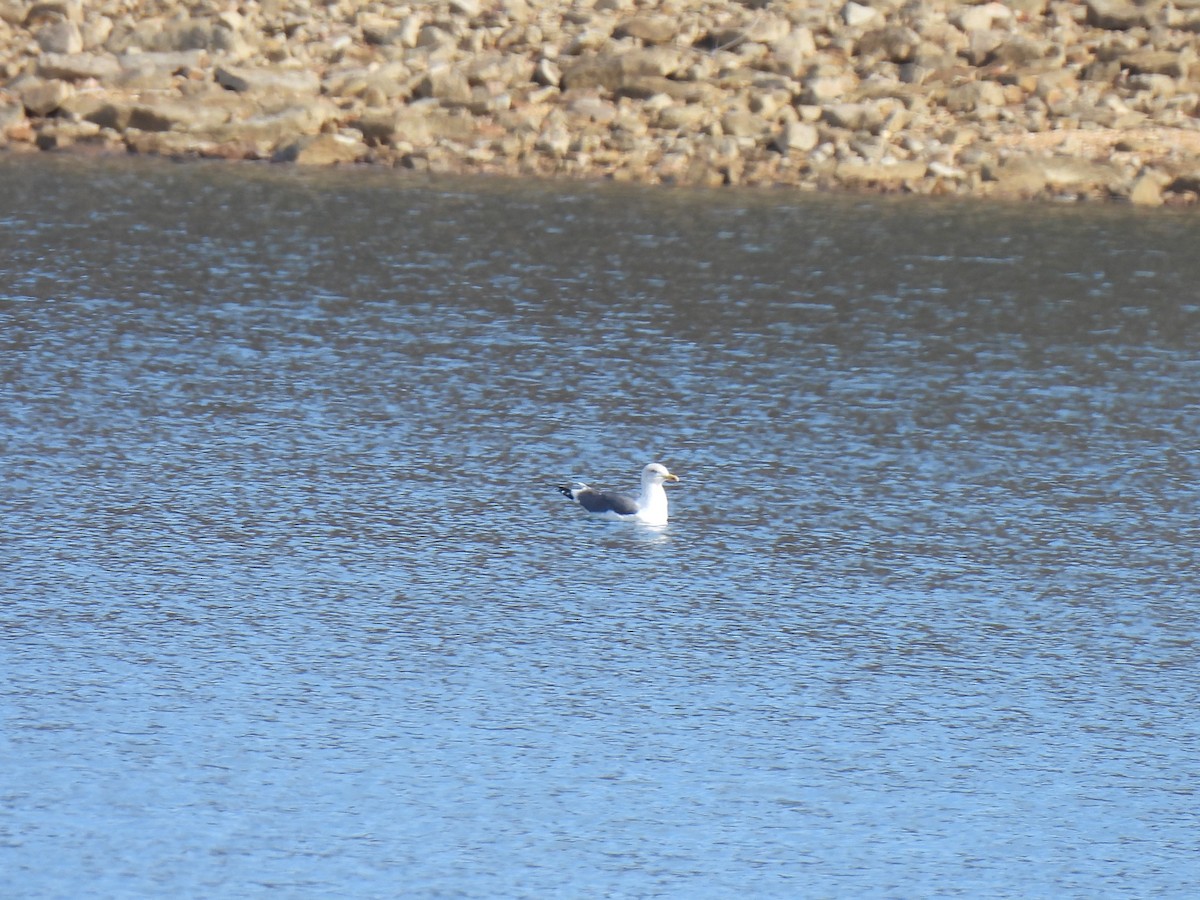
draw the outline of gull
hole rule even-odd
[[[556,487],[565,496],[581,505],[588,512],[611,519],[640,522],[645,524],[662,525],[668,521],[668,501],[663,482],[678,482],[679,478],[661,464],[653,463],[645,466],[641,474],[641,489],[639,494],[597,490],[581,482]]]

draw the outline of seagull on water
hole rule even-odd
[[[679,478],[661,464],[653,463],[644,467],[641,474],[641,490],[637,496],[627,493],[597,490],[581,482],[556,487],[565,496],[578,503],[587,511],[611,519],[638,522],[655,525],[665,524],[668,519],[668,501],[663,482],[678,482]]]

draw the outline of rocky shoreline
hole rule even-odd
[[[128,152],[166,156],[272,160],[315,165],[371,163],[433,172],[606,179],[653,184],[775,186],[991,197],[1114,200],[1149,206],[1193,204],[1200,195],[1200,0],[1020,0],[959,4],[942,0],[745,0],[574,0],[439,0],[391,3],[356,0],[97,0],[0,0],[0,149]]]

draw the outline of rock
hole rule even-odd
[[[208,51],[201,49],[196,50],[151,52],[133,52],[120,55],[117,59],[122,69],[126,71],[154,68],[173,73],[188,69],[200,69],[210,65],[211,57]]]
[[[425,49],[432,54],[439,50],[452,50],[458,45],[458,39],[454,31],[448,27],[443,27],[439,24],[424,24],[419,29],[414,47]]]
[[[1190,71],[1191,57],[1175,51],[1167,51],[1152,49],[1143,49],[1119,56],[1120,67],[1132,74],[1164,75],[1176,79],[1186,79]]]
[[[234,59],[240,60],[249,54],[250,48],[241,34],[231,28],[223,22],[206,19],[185,19],[177,23],[171,22],[165,26],[156,45],[145,49],[164,51],[177,51],[201,49],[222,52]]]
[[[784,36],[773,42],[769,46],[774,71],[798,79],[817,50],[812,30],[802,27],[796,27]]]
[[[1086,0],[1086,24],[1103,29],[1124,31],[1140,26],[1148,27],[1151,23],[1145,9],[1134,5],[1127,0]]]
[[[37,145],[43,149],[62,149],[80,143],[94,144],[102,142],[100,126],[88,121],[71,121],[55,118],[44,121],[37,136]]]
[[[57,110],[64,100],[73,94],[74,90],[70,84],[58,79],[44,80],[35,78],[21,84],[16,90],[28,115],[42,117],[47,116]]]
[[[531,0],[498,0],[497,5],[508,19],[517,23],[525,23],[533,16],[534,12],[531,6]],[[597,8],[612,9],[620,8],[620,6],[611,7],[603,4],[611,3],[615,0],[597,0]],[[615,1],[619,4],[620,0]]]
[[[89,18],[79,26],[84,50],[94,50],[103,46],[112,32],[114,25],[112,19],[107,16],[102,15]]]
[[[946,110],[957,113],[972,112],[986,106],[991,107],[1005,105],[1006,98],[1002,85],[989,81],[976,81],[960,85],[947,91],[944,103]]]
[[[543,58],[536,64],[533,76],[533,79],[537,84],[557,87],[561,84],[562,78],[562,71],[556,62],[549,59]]]
[[[964,32],[976,32],[990,30],[998,27],[1007,28],[1013,12],[1004,4],[997,2],[990,2],[980,5],[958,4],[948,17],[950,22]]]
[[[813,105],[820,106],[841,98],[852,92],[858,85],[858,78],[849,72],[843,72],[835,75],[823,74],[812,78],[805,82],[800,102]]]
[[[857,54],[873,59],[880,59],[899,64],[911,62],[922,42],[920,36],[913,29],[899,25],[891,25],[867,31],[859,40],[857,46]]]
[[[418,83],[414,91],[414,96],[421,98],[431,98],[446,106],[459,106],[469,104],[472,99],[471,85],[461,68],[449,64],[432,68]]]
[[[678,35],[679,22],[677,18],[664,15],[638,15],[623,21],[614,29],[613,34],[616,38],[630,37],[641,41],[645,44],[665,44],[671,42]]]
[[[1147,172],[1136,178],[1130,189],[1128,197],[1131,204],[1138,206],[1159,206],[1163,204],[1163,181],[1157,173]]]
[[[791,33],[794,27],[790,18],[777,12],[762,9],[746,24],[746,34],[749,41],[761,44],[772,45],[783,39]]]
[[[748,99],[750,111],[774,120],[783,110],[790,109],[791,101],[791,93],[785,90],[773,90],[765,89],[760,92],[752,92]]]
[[[995,169],[985,174],[1000,184],[1001,191],[1029,197],[1047,188],[1091,189],[1101,187],[1115,187],[1120,181],[1120,174],[1112,165],[1068,156],[1017,156],[1004,161]]]
[[[110,99],[77,94],[65,101],[60,108],[60,114],[65,114],[73,119],[84,119],[92,122],[103,128],[107,128],[120,133],[128,129],[132,106],[125,102],[114,102]]]
[[[338,114],[334,105],[321,97],[310,102],[293,104],[279,110],[256,114],[244,119],[235,119],[215,127],[188,129],[205,134],[218,142],[247,142],[275,147],[282,141],[302,135],[317,133]]]
[[[38,58],[36,71],[39,77],[75,81],[94,79],[100,82],[112,82],[121,74],[122,68],[116,59],[106,54],[80,53],[65,54],[59,53],[44,53]]]
[[[966,172],[961,168],[934,159],[928,166],[926,174],[932,177],[947,180],[959,181],[966,178]]]
[[[406,48],[415,48],[420,38],[423,19],[419,14],[412,14],[401,19],[397,30],[392,35],[393,41]]]
[[[910,183],[919,181],[925,177],[927,167],[925,163],[917,161],[900,161],[875,163],[859,160],[847,160],[838,163],[835,169],[835,177],[844,183],[852,185],[861,185],[870,184],[893,189]]]
[[[74,93],[62,102],[55,114],[55,118],[71,121],[88,121],[103,127],[113,128],[111,124],[98,117],[98,111],[112,104],[106,92],[92,91]]]
[[[685,131],[689,132],[698,131],[709,117],[710,113],[706,107],[699,104],[677,103],[672,103],[660,110],[655,121],[656,127],[668,130]]]
[[[1185,193],[1200,194],[1200,168],[1191,168],[1176,173],[1167,186],[1167,190],[1176,193]]]
[[[619,97],[647,100],[662,94],[679,102],[715,104],[723,93],[711,84],[700,82],[684,82],[656,76],[636,76],[626,78],[613,93]]]
[[[571,147],[571,136],[564,124],[552,124],[539,135],[535,143],[535,149],[550,156],[560,158],[565,157]]]
[[[80,53],[83,49],[83,37],[78,27],[74,22],[67,20],[48,23],[40,28],[35,32],[35,39],[43,52],[61,54],[73,54]]]
[[[992,53],[1004,42],[1005,33],[997,29],[989,29],[987,30],[977,30],[969,32],[966,49],[961,54],[971,66],[980,66],[984,65]]]
[[[450,142],[466,146],[480,139],[479,123],[475,118],[460,110],[447,112],[436,107],[428,116],[426,124],[435,142]]]
[[[213,76],[216,83],[229,90],[241,93],[245,92],[300,95],[316,95],[320,90],[321,85],[317,73],[306,70],[279,69],[274,67],[248,67],[218,66]]]
[[[726,27],[718,26],[708,30],[694,42],[693,46],[713,54],[728,50],[734,50],[748,39],[745,29],[741,27]]]
[[[26,121],[24,105],[12,99],[0,96],[0,136],[6,135],[10,130]]]
[[[122,66],[120,73],[113,83],[117,87],[127,90],[156,91],[166,93],[180,90],[185,71],[197,71],[195,70],[181,70],[178,74],[170,68],[148,65],[140,68]]]
[[[840,16],[845,25],[851,28],[861,27],[876,20],[879,16],[879,12],[870,6],[857,3],[852,0],[841,8]]]
[[[147,132],[175,131],[186,132],[206,132],[223,125],[230,120],[231,114],[229,110],[215,105],[188,102],[183,100],[153,97],[134,101],[123,110],[119,105],[92,115],[93,120],[105,125],[110,116],[124,126]],[[102,114],[104,119],[96,118]]]
[[[795,151],[806,153],[816,147],[819,141],[819,131],[814,125],[797,121],[785,123],[775,144],[778,150],[785,154]]]
[[[582,96],[570,101],[566,108],[566,113],[571,120],[608,124],[616,120],[618,112],[614,103],[592,96]]]
[[[586,27],[581,30],[574,32],[566,46],[558,46],[559,53],[570,56],[601,55],[606,52],[619,52],[618,48],[613,47],[611,43],[611,29],[607,27]],[[531,29],[532,33],[538,35],[538,40],[543,40],[541,28],[535,31]],[[550,39],[550,34],[545,34],[544,39]]]
[[[1046,188],[1047,179],[1035,162],[1023,157],[1014,159],[1008,159],[992,164],[985,164],[982,169],[983,178],[990,182],[995,182],[997,186],[997,193],[1010,196],[1032,197]]]
[[[648,48],[623,53],[582,58],[563,71],[562,84],[565,90],[597,88],[615,92],[631,80],[639,77],[648,76],[665,78],[677,72],[682,65],[679,51],[666,48]]]
[[[732,109],[723,114],[720,121],[723,133],[735,137],[758,138],[766,134],[771,130],[767,121],[761,117],[743,109]]]
[[[183,133],[171,132],[140,132],[132,129],[124,134],[124,142],[128,152],[146,155],[157,155],[173,157],[190,157],[216,155],[213,141]],[[235,155],[231,154],[229,158],[239,158],[248,154],[240,152]]]
[[[1027,196],[1115,196],[1145,206],[1200,201],[1200,179],[1189,165],[1200,153],[1200,81],[1194,71],[1200,0],[1025,0],[955,3],[914,0],[710,4],[687,0],[668,6],[635,0],[594,0],[558,5],[519,0],[443,0],[437,3],[391,4],[349,0],[269,0],[259,3],[0,0],[0,107],[0,143],[59,148],[123,139],[133,151],[322,164],[364,159],[432,171],[481,171],[702,184],[776,184]]]
[[[330,72],[321,83],[321,93],[329,97],[342,98],[353,98],[360,97],[369,105],[383,105],[393,101],[407,100],[411,95],[413,77],[407,66],[398,62],[380,66],[357,66]]]
[[[824,120],[834,127],[846,129],[852,131],[865,131],[877,133],[883,124],[883,117],[875,104],[864,102],[852,103],[844,102],[831,104],[824,108],[823,116]]]
[[[364,40],[367,44],[379,46],[386,46],[390,44],[403,44],[407,46],[415,46],[416,38],[416,33],[414,29],[406,42],[404,38],[401,23],[392,17],[380,15],[376,13],[367,12],[358,16],[357,23],[360,29]],[[419,28],[419,19],[415,25]]]
[[[1035,96],[1048,101],[1057,95],[1072,97],[1078,96],[1079,90],[1079,83],[1073,73],[1066,69],[1060,69],[1038,75],[1033,85]]]
[[[1005,67],[1010,70],[1029,66],[1049,57],[1053,51],[1051,46],[1046,42],[1031,40],[1021,36],[1010,40],[1002,41],[986,54],[984,61],[985,65]]]
[[[1129,76],[1129,86],[1140,95],[1144,94],[1152,100],[1159,99],[1169,99],[1177,93],[1177,80],[1165,74],[1139,74]]]
[[[356,162],[364,158],[369,152],[367,146],[361,141],[333,134],[320,134],[301,137],[293,141],[284,143],[272,156],[272,162],[287,162],[302,165],[317,165],[322,166]]]
[[[363,134],[363,139],[368,146],[390,145],[401,139],[414,144],[423,144],[431,140],[432,133],[424,116],[399,113],[393,109],[375,109],[364,112],[362,116],[350,124]]]
[[[83,0],[40,0],[30,4],[27,9],[23,21],[26,26],[32,26],[47,21],[69,21],[79,25],[84,20]]]
[[[369,110],[356,120],[352,121],[351,126],[363,134],[365,142],[370,146],[407,144],[417,146],[427,146],[439,140],[466,142],[473,140],[477,134],[474,119],[459,112],[448,113],[425,101],[422,105],[385,110]]]
[[[495,84],[508,88],[527,85],[532,79],[534,67],[530,61],[522,57],[491,52],[474,54],[462,68],[471,85]]]

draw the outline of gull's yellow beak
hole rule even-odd
[[[679,482],[680,480],[676,475],[668,473],[664,478],[664,481],[671,482]]]

